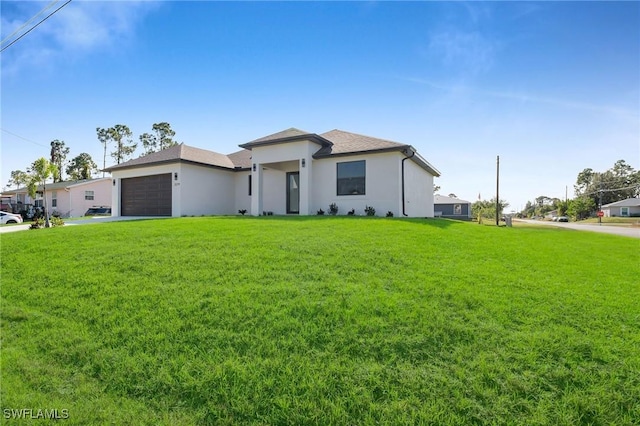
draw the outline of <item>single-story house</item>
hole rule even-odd
[[[472,218],[471,202],[459,199],[436,194],[434,197],[434,206],[435,216],[440,217],[456,219],[462,219],[466,220]]]
[[[433,217],[433,178],[441,174],[410,145],[337,130],[317,134],[292,128],[239,145],[242,150],[226,155],[181,144],[104,169],[112,174],[112,216],[156,216],[229,215],[244,211],[254,216],[265,214],[287,214],[314,215],[320,210],[327,212],[331,204],[336,203],[340,215],[353,210],[356,215],[363,215],[367,206],[375,208],[378,216],[392,212],[394,216]]]
[[[601,209],[603,212],[605,217],[636,217],[640,216],[640,198],[628,198],[628,199],[615,202],[610,204],[602,205]]]
[[[6,191],[2,193],[3,198],[8,196],[14,210],[19,212],[23,208],[20,206],[32,205],[36,207],[44,207],[44,196],[47,201],[47,207],[50,214],[56,214],[62,217],[81,217],[92,206],[111,206],[111,177],[102,178],[52,183],[46,184],[46,195],[42,185],[38,186],[35,200],[31,200],[26,187]]]

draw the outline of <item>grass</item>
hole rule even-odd
[[[640,250],[636,239],[559,229],[486,227],[455,221],[325,217],[277,218],[185,218],[57,228],[2,235],[2,336],[1,409],[68,409],[67,424],[490,424],[557,425],[598,424],[633,425],[640,419]]]

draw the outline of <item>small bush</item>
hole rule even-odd
[[[54,216],[50,218],[50,225],[53,227],[59,226],[63,226],[65,224],[63,220],[59,217],[58,216]]]
[[[317,215],[323,215],[326,213],[321,209],[320,208],[317,212]]]
[[[394,217],[394,215],[392,211],[388,211],[386,214],[386,217]]]
[[[33,221],[29,228],[30,229],[37,229],[44,228],[45,226],[45,219],[43,218],[38,218]],[[60,218],[58,217],[52,216],[49,221],[50,227],[62,226],[64,225],[64,221]]]
[[[44,227],[44,219],[40,218],[38,218],[33,221],[30,226],[29,229],[39,229]]]
[[[352,208],[347,214],[350,216],[354,216],[355,214],[355,209]]]
[[[245,209],[242,209],[238,210],[238,212],[239,213],[243,216],[246,214],[247,210]]]
[[[328,211],[330,215],[337,215],[339,209],[336,203],[332,203],[331,205],[330,203],[329,209]]]
[[[366,206],[364,210],[367,216],[375,216],[376,212],[375,208],[374,208],[370,206]]]

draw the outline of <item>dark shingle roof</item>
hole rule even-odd
[[[321,134],[320,136],[330,141],[333,145],[324,147],[313,155],[316,157],[372,151],[401,150],[409,147],[409,145],[363,135],[342,131],[337,129]]]
[[[244,150],[238,151],[228,155],[229,158],[233,163],[236,168],[250,168],[252,163],[251,160],[251,156],[252,154],[250,150],[242,149]]]
[[[266,136],[238,146],[248,149],[255,147],[304,140],[310,140],[323,146],[330,145],[330,142],[315,133],[311,133],[295,128],[289,128],[289,129]]]
[[[186,161],[206,165],[232,169],[236,167],[228,156],[211,151],[188,146],[183,143],[165,149],[161,151],[153,153],[128,161],[124,163],[106,168],[105,171],[109,172],[116,170],[153,164],[180,161]]]

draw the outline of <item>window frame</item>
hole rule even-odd
[[[366,160],[358,160],[342,162],[336,162],[336,196],[361,196],[366,195]],[[362,179],[362,191],[360,192],[354,193],[354,191],[358,191],[357,187],[357,183],[355,183],[350,187],[354,188],[349,191],[341,191],[341,187],[340,183],[341,179],[340,174],[340,169],[342,165],[356,164],[354,163],[362,163],[363,168],[363,172],[362,176],[343,177],[342,179],[351,179]]]
[[[93,201],[95,196],[94,191],[85,190],[85,192],[84,199],[87,201]]]
[[[52,208],[56,208],[57,206],[57,191],[52,191]]]
[[[629,217],[630,215],[630,208],[628,207],[621,207],[620,209],[620,213],[621,217]]]

